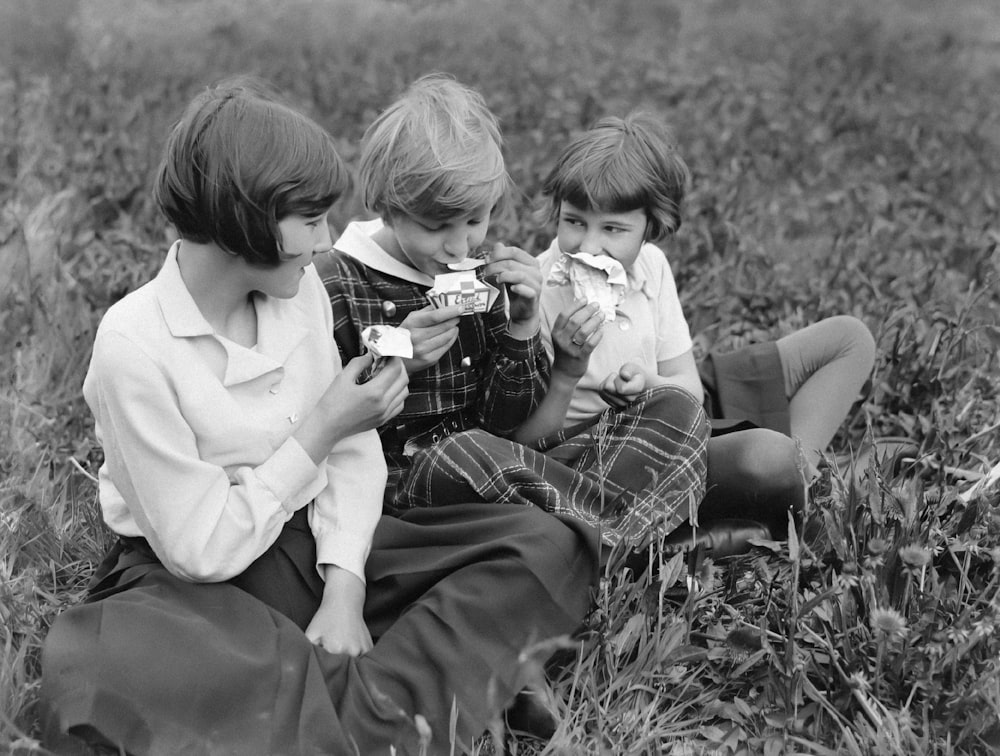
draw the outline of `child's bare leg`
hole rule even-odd
[[[781,338],[776,342],[784,373],[786,394],[789,398],[791,434],[800,440],[806,461],[814,470],[821,455],[835,435],[871,372],[875,358],[875,342],[868,328],[859,320],[851,316],[835,316],[821,321]],[[708,470],[711,477],[711,457]]]
[[[714,520],[735,518],[756,520],[768,525],[775,537],[781,538],[787,526],[787,511],[800,512],[804,504],[805,490],[795,441],[782,433],[762,428],[756,428],[713,437],[708,440],[707,493],[699,509],[699,522],[705,524]]]

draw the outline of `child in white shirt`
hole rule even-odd
[[[708,492],[699,510],[702,522],[723,516],[756,517],[769,524],[775,538],[784,536],[788,509],[799,511],[804,498],[803,472],[808,479],[870,373],[874,362],[874,341],[864,324],[848,315],[829,318],[780,339],[728,354],[713,354],[703,366],[698,366],[668,261],[659,246],[681,226],[680,206],[691,177],[666,127],[646,114],[633,114],[625,118],[607,118],[569,143],[560,155],[543,185],[558,236],[539,258],[545,280],[541,301],[543,336],[554,364],[549,398],[522,431],[522,440],[541,437],[560,427],[572,425],[611,408],[621,408],[654,385],[680,385],[701,400],[707,385],[709,411],[729,433],[714,433],[708,444]],[[574,281],[589,255],[611,259],[627,280],[612,296],[616,305],[606,314],[574,297]]]

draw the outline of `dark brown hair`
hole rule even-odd
[[[154,185],[154,199],[181,238],[200,243],[214,243],[254,264],[271,266],[279,263],[280,239],[277,222],[290,215],[314,216],[324,213],[350,186],[349,174],[335,150],[331,136],[313,120],[280,101],[263,81],[245,77],[221,81],[193,99],[170,133]]]
[[[549,220],[557,220],[561,203],[566,201],[580,209],[616,213],[643,209],[650,224],[646,239],[655,242],[676,231],[681,225],[680,207],[690,181],[689,169],[677,150],[671,133],[665,125],[649,114],[639,112],[623,117],[606,117],[573,139],[562,151],[543,185],[543,195],[549,199]]]

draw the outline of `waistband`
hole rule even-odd
[[[443,415],[437,415],[425,418],[415,418],[411,420],[389,424],[379,431],[385,453],[392,453],[410,456],[450,435],[471,429],[476,427],[473,410],[461,409]]]

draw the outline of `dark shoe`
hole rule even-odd
[[[514,701],[505,712],[505,719],[509,730],[514,733],[528,735],[546,741],[550,740],[555,733],[557,726],[556,720],[552,713],[544,704],[540,695],[532,691],[526,689],[517,694]]]
[[[772,536],[782,540],[787,534],[789,512],[797,525],[801,523],[802,502],[788,497],[771,496],[757,500],[742,500],[738,497],[722,501],[716,500],[703,502],[698,510],[698,520],[702,530],[711,528],[715,523],[753,522],[762,524]]]
[[[694,529],[688,525],[684,525],[672,532],[663,540],[662,550],[665,555],[672,555],[684,550],[689,550],[699,547],[704,555],[714,560],[747,553],[751,547],[750,539],[772,540],[771,530],[762,523],[754,520],[733,518],[716,520]]]

